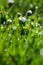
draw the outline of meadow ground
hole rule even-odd
[[[14,2],[9,2],[6,0],[7,1],[3,0],[0,0],[0,65],[43,65],[43,0],[31,0],[33,1],[29,0],[14,0]]]

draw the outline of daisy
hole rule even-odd
[[[13,20],[9,19],[6,21],[12,23],[12,21]]]
[[[32,15],[33,11],[32,13],[32,10],[28,10],[26,13],[26,16],[28,16]]]
[[[24,17],[19,17],[19,21],[24,22],[26,22],[26,18]]]

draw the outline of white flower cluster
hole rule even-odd
[[[19,21],[24,22],[26,22],[26,18],[24,17],[19,17]]]

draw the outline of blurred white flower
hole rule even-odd
[[[38,30],[36,30],[36,33],[38,33]]]
[[[43,35],[43,30],[40,32],[38,33],[41,35]]]
[[[6,29],[9,30],[9,28]]]
[[[19,17],[19,21],[24,22],[26,22],[26,18],[24,17]]]
[[[30,8],[33,8],[33,4],[30,4]]]
[[[18,42],[20,40],[18,37]]]
[[[12,42],[12,40],[9,41]]]
[[[15,1],[13,0],[8,0],[9,3],[13,3]]]
[[[40,26],[40,29],[42,29],[42,26]]]
[[[4,49],[5,53],[7,50],[8,49]]]
[[[5,24],[5,21],[2,23]]]
[[[32,12],[33,11],[29,10],[26,12],[32,14]]]
[[[13,30],[16,30],[18,28],[15,26],[13,26]]]
[[[37,9],[38,9],[38,6],[34,7]]]
[[[40,51],[40,55],[43,56],[43,47]]]
[[[1,29],[3,29],[3,25],[1,25]]]
[[[34,25],[34,22],[31,22],[31,25]]]
[[[10,37],[11,35],[9,32],[8,36]]]
[[[40,24],[38,23],[36,23],[36,27],[40,26]]]
[[[12,23],[12,20],[10,19],[7,20],[8,23]]]

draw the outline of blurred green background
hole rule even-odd
[[[13,0],[13,2],[9,2],[8,0],[0,0],[0,65],[43,65],[43,0]],[[17,13],[19,12],[23,15],[22,16],[26,17],[26,13],[28,10],[32,10],[33,14],[27,18],[27,21],[25,22],[25,26],[19,23],[18,17]],[[10,23],[6,22],[10,19],[11,22],[12,20],[12,23]]]

